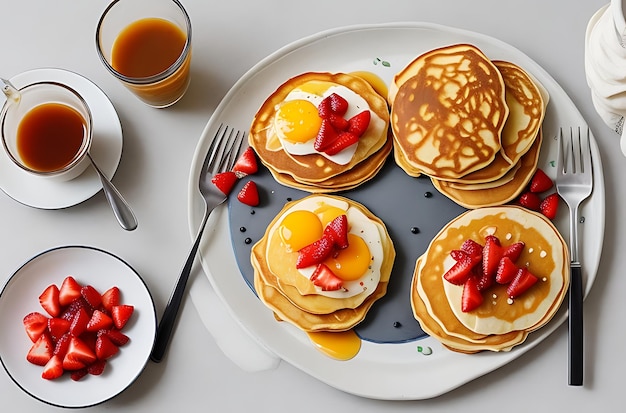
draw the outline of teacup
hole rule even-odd
[[[3,146],[8,156],[16,166],[35,176],[59,180],[70,180],[80,175],[90,163],[87,155],[92,141],[92,118],[90,109],[79,93],[65,84],[49,81],[42,81],[29,84],[19,88],[12,99],[7,99],[0,113],[1,131]]]

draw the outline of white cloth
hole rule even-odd
[[[590,19],[587,29],[585,43],[585,69],[587,82],[591,90],[592,101],[596,110],[605,123],[618,134],[621,135],[620,147],[626,156],[626,134],[624,128],[624,118],[626,114],[626,49],[625,45],[626,33],[626,25],[622,5],[622,0],[612,0],[610,4],[603,7]]]

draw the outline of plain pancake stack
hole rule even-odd
[[[411,176],[428,175],[437,189],[458,204],[470,209],[505,204],[518,196],[532,177],[537,165],[541,143],[541,128],[549,95],[544,88],[521,68],[510,62],[491,60],[476,47],[468,44],[458,44],[432,50],[417,57],[395,76],[389,90],[388,101],[391,107],[390,120],[394,143],[394,157],[397,164]]]
[[[569,283],[569,258],[566,243],[552,223],[540,214],[515,206],[502,206],[470,210],[451,221],[435,236],[424,254],[418,258],[412,282],[411,301],[414,316],[426,332],[452,350],[465,353],[473,353],[486,350],[495,351],[506,351],[523,342],[530,333],[545,325],[558,310],[566,294]],[[463,286],[455,285],[442,278],[455,261],[450,256],[451,251],[458,250],[464,241],[470,239],[480,243],[488,234],[500,238],[503,248],[519,241],[526,245],[518,261],[539,278],[535,285],[515,299],[509,299],[505,286],[497,283],[482,292],[484,300],[478,308],[468,312],[463,312],[461,306]]]

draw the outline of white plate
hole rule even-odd
[[[203,267],[213,287],[222,299],[231,315],[265,348],[305,372],[338,389],[361,396],[379,399],[423,399],[437,396],[506,364],[533,348],[557,328],[567,318],[566,307],[562,309],[547,326],[529,336],[525,343],[506,353],[485,352],[474,355],[465,355],[446,350],[431,337],[401,344],[377,344],[364,341],[361,351],[354,359],[344,362],[334,360],[317,352],[303,333],[285,323],[277,323],[271,312],[257,299],[239,273],[231,247],[227,210],[222,207],[214,213],[209,222],[209,230],[200,250]],[[197,148],[189,179],[189,213],[191,233],[195,234],[203,212],[202,201],[197,191],[197,182],[202,161],[219,123],[247,130],[255,113],[267,96],[288,78],[306,71],[348,72],[362,70],[374,72],[389,84],[393,75],[419,54],[431,49],[450,44],[468,42],[476,45],[491,58],[511,61],[520,65],[537,78],[551,94],[544,125],[544,141],[539,164],[554,177],[554,168],[549,166],[556,157],[556,143],[554,139],[560,126],[587,126],[585,121],[565,92],[547,72],[522,52],[499,40],[476,33],[429,23],[400,23],[392,24],[355,26],[326,31],[290,44],[262,60],[242,77],[226,95],[207,124]],[[586,218],[580,239],[586,295],[592,286],[599,263],[603,240],[605,199],[602,166],[596,142],[592,137],[592,149],[594,160],[594,193],[583,206],[582,213]],[[555,223],[567,239],[567,208],[563,206]],[[417,350],[418,346],[433,348],[433,353],[427,356]]]
[[[95,84],[81,75],[65,70],[53,68],[42,68],[20,73],[9,80],[18,88],[33,82],[45,80],[62,82],[75,89],[88,102],[93,118],[93,140],[90,152],[100,168],[109,178],[113,177],[121,158],[123,140],[120,120],[111,102],[103,91]],[[73,206],[90,198],[102,188],[100,180],[95,170],[90,166],[78,177],[72,180],[63,182],[38,178],[24,171],[12,163],[3,149],[0,153],[0,188],[9,196],[22,204],[43,209],[58,209]]]
[[[156,331],[156,313],[152,298],[143,280],[126,262],[108,252],[85,246],[64,246],[42,252],[25,263],[9,278],[0,294],[0,361],[13,381],[28,394],[41,401],[55,406],[76,408],[96,405],[112,398],[130,386],[143,370],[149,359]],[[59,286],[67,275],[71,275],[82,285],[91,285],[102,293],[112,286],[118,286],[121,291],[121,302],[135,306],[133,317],[122,331],[131,339],[109,362],[102,376],[87,376],[77,382],[72,381],[67,374],[60,378],[52,381],[41,378],[42,367],[26,362],[26,355],[32,343],[26,334],[22,322],[23,317],[33,311],[42,311],[38,300],[39,296],[50,283]]]

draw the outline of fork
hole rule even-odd
[[[580,126],[576,134],[570,126],[569,140],[565,139],[565,148],[563,148],[563,129],[561,128],[559,136],[559,150],[556,182],[557,192],[568,206],[570,219],[570,267],[571,271],[569,297],[569,385],[579,386],[583,384],[583,297],[582,270],[578,255],[578,236],[579,206],[581,202],[590,196],[593,186],[593,172],[590,143],[590,133],[588,127],[586,136],[582,136]]]
[[[158,363],[162,360],[170,339],[173,328],[195,258],[206,224],[211,213],[216,207],[226,201],[227,196],[218,189],[211,181],[212,177],[218,173],[233,169],[246,134],[221,124],[218,129],[208,149],[199,178],[199,190],[205,202],[205,212],[194,242],[168,302],[157,330],[154,346],[150,356],[151,360]]]

